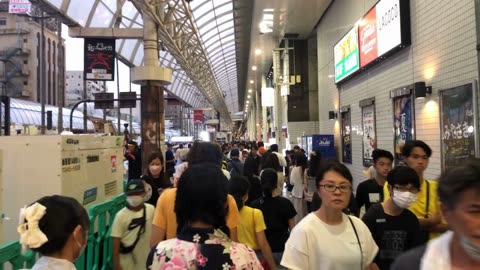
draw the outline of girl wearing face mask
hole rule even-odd
[[[146,191],[145,202],[154,206],[156,206],[157,201],[161,193],[164,189],[172,187],[172,185],[169,179],[165,173],[163,163],[164,165],[164,159],[162,154],[158,152],[154,152],[149,156],[147,174],[142,176],[141,179],[145,181],[145,189]]]
[[[129,182],[126,187],[127,205],[117,213],[113,222],[111,235],[113,242],[113,254],[114,270],[145,269],[145,264],[150,249],[149,242],[151,235],[151,226],[153,218],[154,209],[153,205],[144,203],[146,193],[145,190],[145,185],[143,181],[139,179],[134,179]]]
[[[73,263],[80,257],[87,243],[87,236],[90,223],[85,209],[73,198],[56,195],[53,196],[46,196],[29,206],[21,209],[20,218],[21,223],[17,229],[20,235],[20,242],[24,249],[31,249],[41,254],[40,258],[33,267],[32,270],[77,270]]]
[[[382,203],[373,204],[367,211],[362,219],[371,232],[374,239],[379,248],[379,251],[374,261],[380,269],[390,269],[390,266],[396,257],[402,253],[418,245],[423,244],[419,236],[420,232],[420,225],[416,216],[407,208],[413,204],[416,199],[416,195],[419,191],[420,184],[418,174],[411,168],[404,166],[399,166],[392,170],[387,176],[387,184],[390,197]]]

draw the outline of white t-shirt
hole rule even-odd
[[[120,253],[120,264],[123,269],[145,269],[146,262],[150,249],[151,225],[153,220],[154,210],[154,206],[145,203],[146,211],[146,219],[145,232],[139,236],[140,238],[134,249],[131,253],[125,254]],[[131,246],[137,237],[140,226],[132,230],[128,230],[128,227],[133,219],[142,218],[143,214],[143,210],[137,211],[133,211],[125,207],[116,214],[112,227],[111,237],[121,238],[121,243],[126,246]]]
[[[35,264],[32,269],[33,270],[76,270],[76,268],[73,263],[67,260],[47,256],[43,256],[39,258],[39,259]]]
[[[329,225],[325,223],[313,213],[310,213],[297,225],[293,229],[288,240],[285,245],[285,249],[281,263],[281,265],[294,270],[358,270],[363,269],[370,265],[378,252],[378,248],[367,226],[358,218],[350,216],[354,224],[360,240],[363,253],[363,268],[360,267],[361,259],[360,254],[360,250],[356,236],[347,215],[343,214],[343,220],[341,224],[337,225]]]
[[[304,186],[302,172],[302,167],[300,166],[294,166],[291,171],[290,174],[290,183],[293,184],[293,188],[291,194],[293,196],[297,198],[303,198]]]

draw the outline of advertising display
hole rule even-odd
[[[410,37],[409,8],[408,1],[398,0],[382,0],[367,13],[362,19],[358,25],[359,29],[360,67],[364,67],[379,57],[402,45],[407,45],[411,44]]]
[[[342,81],[360,69],[362,69],[376,60],[387,55],[404,46],[411,44],[410,21],[410,13],[409,0],[381,0],[372,8],[355,25],[334,47],[335,83]]]
[[[342,160],[345,164],[346,163],[352,164],[352,156],[351,135],[351,114],[350,110],[348,110],[341,113],[342,128],[341,132],[342,140]]]
[[[358,28],[356,24],[334,47],[334,53],[335,75],[335,83],[339,82],[358,70],[360,65],[359,64],[358,32]]]
[[[477,157],[477,146],[476,125],[477,97],[475,83],[472,83],[440,91],[440,112],[441,126],[442,166],[443,170],[460,165],[469,159]]]
[[[362,111],[363,139],[363,165],[366,167],[373,165],[373,161],[372,154],[373,150],[376,148],[376,144],[375,113],[375,105],[374,104],[362,107]]]
[[[394,126],[394,152],[395,164],[398,164],[403,158],[401,152],[402,148],[406,141],[414,139],[414,108],[413,95],[407,95],[393,98]]]
[[[87,80],[92,80],[113,81],[115,72],[115,39],[85,38],[84,43],[84,77]]]

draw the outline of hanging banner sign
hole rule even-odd
[[[262,88],[261,91],[261,103],[262,107],[270,107],[274,106],[274,88]]]
[[[464,163],[468,160],[476,157],[477,149],[475,126],[476,118],[475,112],[477,106],[476,89],[473,82],[470,84],[464,85],[440,91],[441,105],[441,113],[440,117],[441,121],[442,151],[442,164],[443,170],[458,166]]]
[[[84,78],[88,80],[113,81],[115,72],[115,39],[86,38],[84,40]]]
[[[193,116],[194,124],[197,125],[202,125],[203,123],[203,110],[194,110],[194,118]]]

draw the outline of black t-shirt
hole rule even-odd
[[[172,186],[169,179],[162,173],[159,178],[154,178],[147,175],[142,176],[141,179],[145,181],[149,186],[150,184],[151,191],[152,193],[150,199],[145,203],[148,203],[156,207],[156,204],[159,197],[161,193],[164,189],[172,187]]]
[[[140,177],[142,173],[142,165],[140,152],[137,150],[132,153],[125,153],[125,157],[128,161],[128,180],[136,179],[140,179]]]
[[[291,201],[285,198],[281,197],[266,198],[262,197],[251,204],[251,207],[256,208],[261,210],[264,216],[264,220],[267,228],[265,232],[268,241],[273,252],[283,252],[285,244],[289,236],[288,220],[294,217],[297,213]]]
[[[370,209],[365,214],[362,219],[369,229],[379,249],[379,251],[374,261],[381,270],[388,270],[394,259],[404,252],[424,243],[419,243],[420,225],[418,219],[412,212],[405,208],[399,216],[392,216],[385,213],[383,207],[380,203],[377,203],[372,205]]]
[[[364,204],[367,212],[373,203],[382,202],[384,197],[383,190],[383,186],[378,185],[375,179],[372,178],[363,182],[358,185],[356,193],[356,199],[357,205],[360,209]]]
[[[246,202],[245,203],[246,205],[251,206],[252,203],[261,197],[262,197],[262,189],[260,179],[256,176],[252,176],[247,178],[250,184],[250,190],[249,188],[248,198]]]

